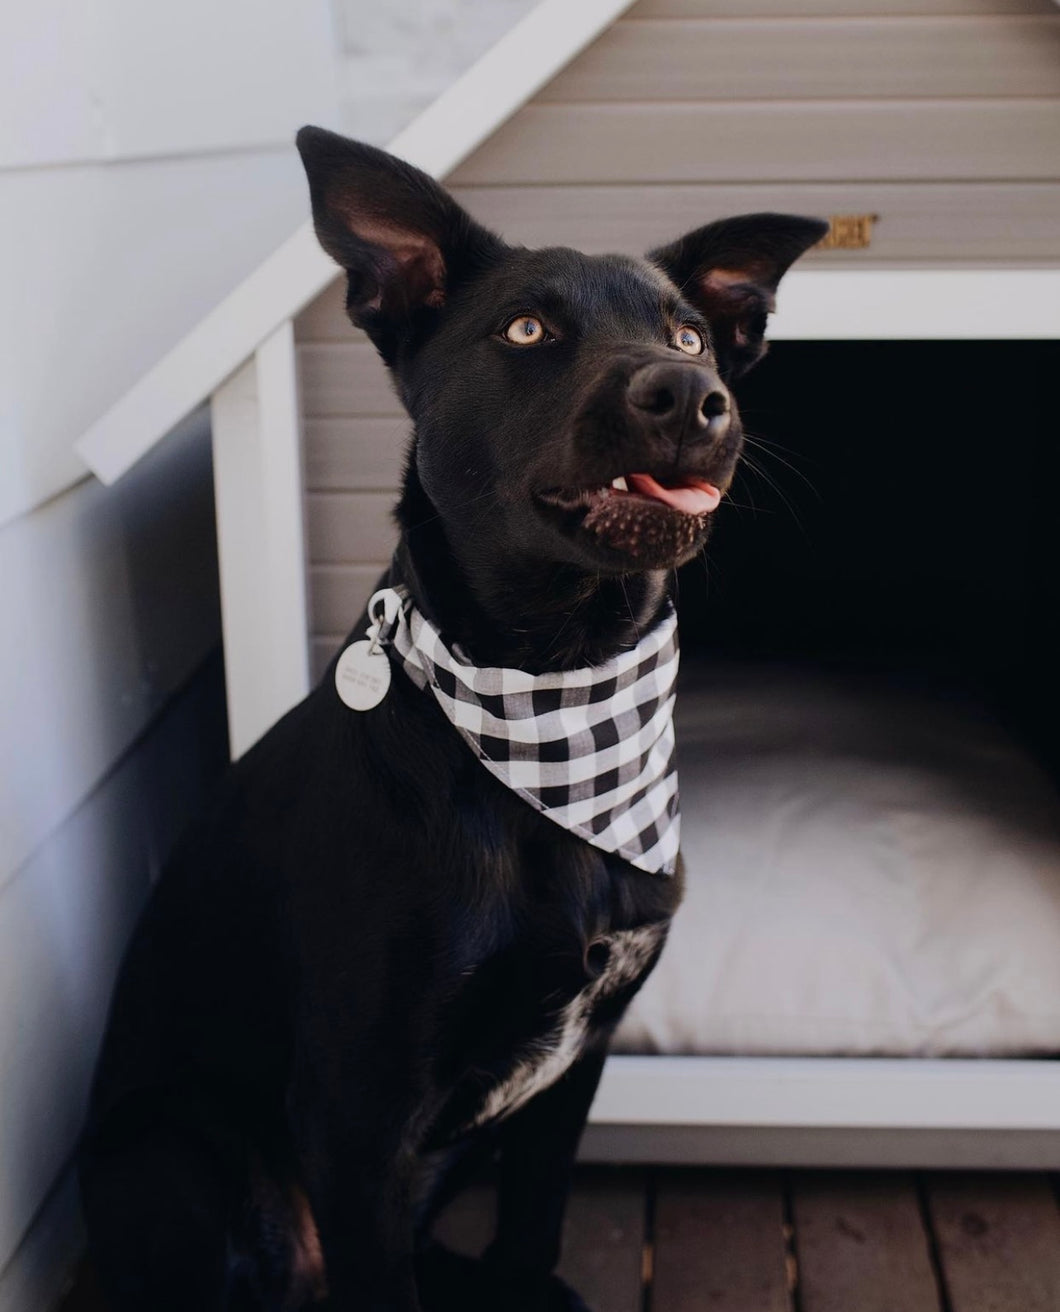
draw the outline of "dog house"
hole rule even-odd
[[[1058,452],[1048,393],[1060,374],[1060,15],[1048,0],[879,0],[867,18],[853,0],[579,0],[546,0],[391,145],[393,150],[443,178],[472,213],[516,242],[639,251],[720,215],[772,208],[834,217],[832,235],[782,285],[771,354],[739,391],[751,441],[748,467],[720,515],[708,562],[688,565],[678,580],[685,668],[678,727],[689,895],[662,963],[626,1019],[583,1142],[587,1156],[677,1161],[1060,1166],[1060,768]],[[239,753],[305,692],[351,626],[388,557],[405,422],[378,360],[343,316],[341,282],[306,226],[87,434],[79,449],[100,478],[115,479],[194,404],[211,397],[230,732]]]

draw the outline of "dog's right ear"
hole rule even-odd
[[[317,127],[302,127],[295,139],[308,177],[315,229],[321,245],[348,273],[347,310],[353,322],[367,331],[389,363],[398,341],[419,313],[441,307],[451,289],[465,274],[486,263],[502,242],[478,224],[429,175],[386,152]]]

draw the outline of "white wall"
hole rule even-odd
[[[535,5],[533,0],[388,0],[384,3],[370,3],[366,0],[333,0],[341,51],[340,72],[341,128],[351,136],[384,145]]]
[[[200,804],[204,789],[225,756],[224,711],[219,668],[219,612],[209,431],[199,411],[115,488],[85,481],[0,529],[0,608],[6,632],[0,652],[0,906],[0,1312],[43,1312],[76,1242],[75,1211],[40,1210],[70,1161],[114,972],[132,921],[178,829]]]
[[[0,6],[0,479],[0,524],[55,494],[85,473],[71,445],[129,386],[286,237],[306,214],[305,186],[292,144],[294,131],[305,120],[336,121],[335,41],[329,0],[262,5],[256,0],[189,0],[165,7],[136,0],[88,0],[78,5],[39,0]]]

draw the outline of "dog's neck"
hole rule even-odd
[[[658,621],[667,597],[668,575],[664,570],[605,577],[565,563],[481,556],[448,540],[442,520],[420,485],[414,465],[408,470],[399,515],[403,533],[395,558],[397,571],[419,608],[451,643],[459,643],[476,664],[519,668],[534,673],[598,665],[632,646]]]

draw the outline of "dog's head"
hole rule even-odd
[[[391,371],[416,428],[411,473],[464,557],[567,563],[599,575],[667,569],[690,558],[705,542],[712,514],[730,483],[742,448],[741,422],[729,386],[764,354],[765,323],[783,272],[827,229],[820,220],[772,214],[748,215],[709,224],[642,258],[585,255],[566,248],[534,250],[511,246],[480,226],[429,176],[382,151],[316,128],[304,128],[297,141],[309,179],[316,231],[325,250],[347,270],[349,317],[371,337]]]

